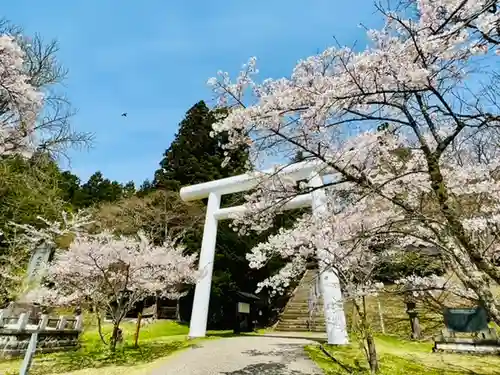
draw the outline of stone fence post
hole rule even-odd
[[[29,317],[29,313],[21,313],[18,319],[17,325],[17,329],[21,331],[26,329]]]
[[[49,315],[45,314],[44,313],[41,317],[39,324],[39,328],[38,328],[41,332],[41,330],[45,330],[47,326],[49,318]]]
[[[83,315],[78,315],[77,314],[76,319],[74,326],[74,329],[78,331],[82,331],[83,327]]]
[[[67,320],[65,316],[60,316],[56,328],[58,330],[64,330],[66,326],[67,322]]]

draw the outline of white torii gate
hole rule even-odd
[[[191,318],[189,337],[205,337],[206,331],[210,293],[213,269],[218,221],[230,218],[233,214],[246,212],[245,206],[239,206],[224,208],[220,208],[221,196],[234,193],[246,191],[256,187],[259,182],[255,175],[250,173],[181,188],[180,195],[183,201],[201,200],[208,197],[207,207],[199,263],[199,268],[201,276],[196,285]],[[337,275],[330,269],[324,267],[325,262],[320,262],[320,291],[323,297],[325,322],[329,344],[343,345],[348,343],[345,315],[343,310],[341,289]],[[323,163],[315,161],[305,161],[282,168],[278,173],[286,175],[296,181],[307,179],[311,187],[320,187],[324,184],[321,172],[326,168]],[[311,206],[314,214],[320,214],[326,210],[325,200],[326,196],[323,189],[316,189],[311,193],[300,195],[292,199],[284,205],[283,209],[288,210]],[[263,173],[276,173],[275,169],[261,172]],[[318,257],[323,258],[322,252],[318,250]]]

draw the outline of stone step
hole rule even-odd
[[[285,310],[282,315],[283,316],[296,317],[300,317],[307,316],[305,317],[311,316],[315,316],[319,317],[320,316],[324,316],[323,311],[323,309],[319,310],[315,310],[310,313],[306,310],[295,310],[291,309],[289,310]]]
[[[298,299],[298,298],[307,300],[311,294],[310,290],[308,289],[306,290],[300,291],[296,291],[292,296],[293,299]]]
[[[317,332],[326,333],[326,329],[322,327],[278,327],[274,330],[276,331],[287,332]]]
[[[306,281],[308,280],[304,281],[300,284],[300,285],[296,287],[295,291],[309,291],[315,286],[316,282],[315,280]]]
[[[317,278],[314,276],[309,276],[302,279],[301,283],[297,286],[297,290],[300,289],[307,287],[309,288],[317,283]]]
[[[326,329],[318,328],[309,328],[293,327],[289,328],[287,327],[285,328],[276,328],[275,331],[280,332],[315,332],[326,333]]]
[[[295,315],[308,315],[313,314],[311,315],[318,314],[323,314],[324,308],[323,310],[323,306],[318,306],[320,307],[314,307],[313,309],[309,310],[309,308],[307,308],[287,307],[283,312],[283,314],[289,313]]]
[[[318,317],[310,319],[308,317],[292,318],[288,318],[282,317],[279,321],[280,323],[283,322],[289,323],[306,324],[309,322],[321,324],[322,324],[326,323],[323,317]]]
[[[309,310],[309,305],[308,303],[294,302],[289,302],[287,305],[285,310],[289,310],[304,311],[308,312]]]
[[[312,283],[308,283],[304,284],[300,284],[302,285],[298,287],[293,291],[296,293],[301,292],[305,292],[309,293],[312,289],[314,284]]]
[[[309,299],[311,295],[311,291],[317,282],[318,274],[318,270],[307,270],[298,286],[291,297],[276,327],[276,331],[293,332],[319,332],[323,333],[326,331],[323,313],[323,302],[321,298],[316,301],[313,312],[309,313]]]
[[[323,327],[278,327],[274,330],[278,331],[299,332],[320,332],[325,333],[326,329]]]
[[[300,298],[292,298],[288,303],[287,307],[288,306],[290,305],[292,306],[303,307],[307,307],[309,306],[309,302],[306,298],[305,300]]]
[[[309,300],[310,295],[309,291],[304,291],[306,292],[299,292],[292,295],[291,299],[294,300],[306,302]]]
[[[322,317],[314,317],[310,320],[309,317],[291,317],[281,316],[283,317],[279,320],[285,322],[294,322],[301,323],[314,322],[320,324],[324,324],[326,320]]]
[[[322,329],[316,328],[311,329],[293,328],[276,328],[276,331],[279,332],[315,332],[322,333],[326,332],[326,329]]]
[[[306,314],[309,315],[310,313],[315,314],[323,314],[323,306],[317,306],[310,311],[309,312],[309,308],[307,308],[287,307],[284,311],[284,313],[288,313],[302,315]]]
[[[317,283],[317,275],[306,275],[302,280],[300,284],[296,286],[299,288],[305,285],[313,285]]]
[[[277,325],[277,327],[282,328],[290,328],[311,329],[315,328],[323,330],[323,331],[327,329],[325,324],[306,324],[302,323],[302,324],[297,323],[291,324],[293,323],[279,322],[281,323]]]
[[[299,315],[309,315],[310,313],[315,314],[323,314],[323,306],[313,308],[310,312],[309,308],[305,308],[289,307],[286,308],[283,313],[289,313]]]
[[[307,294],[308,295],[312,293],[312,291],[313,285],[306,285],[303,287],[297,288],[295,291],[295,293]]]
[[[318,272],[310,271],[309,271],[305,273],[302,279],[302,281],[308,281],[313,280],[317,278],[319,274]]]
[[[309,302],[308,301],[292,300],[286,305],[288,306],[292,306],[298,308],[304,308],[308,309],[310,305]],[[322,301],[318,301],[314,304],[311,304],[311,306],[317,307],[320,306],[322,307],[323,306],[323,302]]]
[[[278,323],[278,327],[300,327],[304,328],[311,327],[326,327],[324,323],[312,322],[308,324],[307,322],[287,321],[281,321]]]
[[[308,315],[293,315],[285,313],[281,316],[281,320],[292,321],[292,320],[303,321],[307,321],[312,320],[310,321],[325,322],[324,315],[320,314],[310,316]]]
[[[308,304],[303,305],[301,304],[295,304],[289,303],[285,309],[284,312],[285,312],[310,313],[310,309]],[[321,312],[324,310],[322,304],[320,305],[316,305],[311,308],[312,312]]]
[[[304,324],[279,324],[275,327],[278,329],[298,329],[307,330],[312,329],[310,330],[317,329],[322,331],[326,331],[326,326],[321,324],[308,324],[310,325]]]

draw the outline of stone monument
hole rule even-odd
[[[27,284],[35,286],[39,284],[40,280],[43,275],[47,264],[53,251],[52,247],[44,243],[36,248],[31,257],[28,267],[26,280]]]
[[[483,307],[478,306],[470,308],[445,308],[443,314],[445,326],[440,335],[435,338],[434,352],[444,352],[448,351],[460,353],[487,354],[500,354],[500,341],[496,329],[489,327],[489,318],[486,311]]]
[[[15,302],[11,302],[5,311],[5,316],[16,316],[22,313],[29,313],[32,318],[40,314],[41,310],[40,306],[34,305],[31,301],[27,300],[26,296],[28,292],[39,285],[45,272],[47,263],[48,263],[53,252],[53,248],[47,244],[43,243],[35,249],[28,264],[27,275],[25,279],[23,287],[24,291],[17,299]]]

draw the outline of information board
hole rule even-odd
[[[444,312],[444,319],[447,329],[451,331],[467,333],[478,332],[488,328],[488,317],[484,308],[480,307],[474,308],[447,308]]]
[[[246,303],[239,302],[238,305],[238,312],[240,313],[244,313],[249,314],[250,312],[250,304]]]

